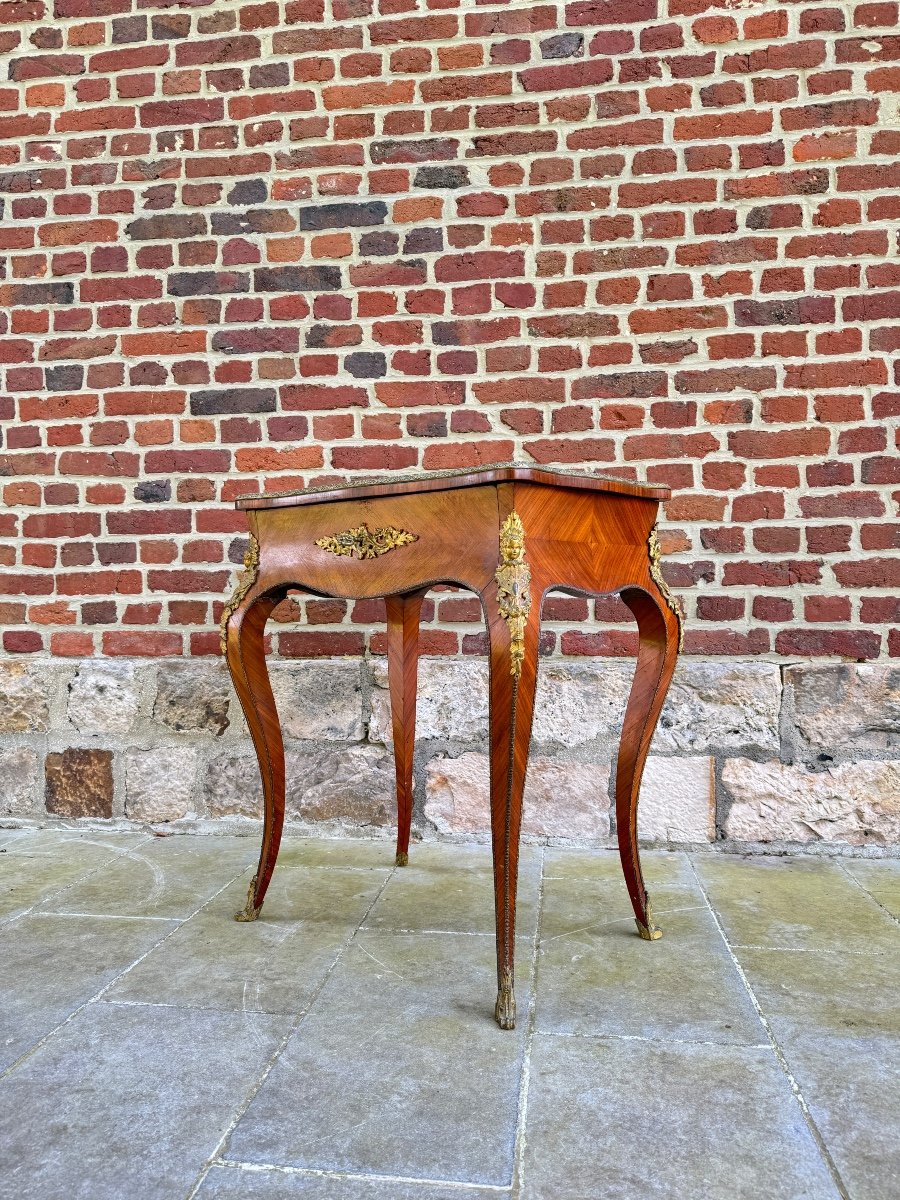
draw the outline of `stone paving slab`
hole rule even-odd
[[[235,838],[196,838],[180,836],[172,838],[154,838],[126,852],[102,871],[73,885],[63,894],[45,903],[44,908],[60,912],[95,914],[187,918],[205,901],[255,860],[256,852],[251,845],[240,844]]]
[[[895,1200],[900,1192],[900,1037],[896,1034],[877,1034],[867,1031],[843,1037],[798,1031],[803,1027],[797,1022],[795,1032],[783,1027],[779,1040],[792,1073],[809,1106],[810,1111],[847,1188],[851,1200]]]
[[[415,848],[408,866],[396,872],[366,922],[372,929],[421,931],[444,930],[465,933],[493,934],[495,929],[492,861],[489,849],[432,845]],[[540,878],[540,859],[534,848],[524,847],[520,858],[516,922],[518,934],[532,937],[537,921],[537,906]]]
[[[254,1169],[214,1166],[196,1194],[198,1200],[340,1200],[502,1200],[510,1194],[508,1189],[472,1187],[461,1188],[457,1185],[370,1178],[366,1179],[330,1176],[320,1173],[310,1174],[273,1169]]]
[[[857,950],[863,943],[871,952],[897,951],[897,923],[845,874],[838,863],[810,858],[749,858],[708,855],[696,857],[695,866],[732,944],[815,950]]]
[[[844,870],[853,878],[881,905],[895,918],[900,920],[900,862],[888,860],[873,862],[850,860],[841,864]]]
[[[243,905],[249,879],[245,876],[221,893],[204,911],[189,921],[110,990],[110,1000],[158,1002],[196,1007],[299,1014],[308,1004],[385,881],[386,872],[366,871],[318,870],[297,867],[283,870],[278,868],[259,919],[250,923],[234,921],[233,913]]]
[[[31,914],[0,928],[0,1070],[6,1069],[24,1053],[176,927],[173,921],[99,917],[79,918]]]
[[[618,850],[612,849],[582,850],[548,846],[544,853],[544,878],[604,880],[621,890],[623,896],[627,897]],[[643,851],[640,856],[647,889],[652,893],[658,884],[679,884],[693,887],[696,882],[687,854],[675,851]]]
[[[537,1029],[548,1032],[605,1034],[759,1044],[766,1036],[728,951],[702,898],[687,889],[662,887],[655,892],[654,910],[664,937],[652,943],[639,938],[630,909],[620,920],[611,919],[591,898],[577,895],[586,881],[551,880],[546,883],[545,912],[538,969]],[[561,886],[575,893],[563,899],[558,893]]]
[[[350,1172],[505,1185],[512,1180],[518,1099],[526,1021],[514,1032],[500,1033],[492,1017],[497,977],[492,939],[462,935],[405,936],[362,934],[336,967],[313,1010],[295,1033],[232,1136],[226,1156],[244,1161]],[[527,966],[517,987],[517,1003],[528,1012]]]
[[[410,868],[394,869],[391,841],[287,839],[260,921],[236,924],[258,852],[258,837],[168,837],[30,828],[0,842],[0,989],[0,1197],[75,1200],[318,1196],[322,1200],[546,1200],[744,1200],[896,1200],[900,1141],[900,926],[895,918],[899,864],[883,861],[743,858],[701,853],[646,853],[643,864],[664,938],[651,944],[637,938],[617,854],[526,846],[522,858],[523,929],[541,931],[533,1007],[529,1006],[533,940],[518,937],[519,1028],[505,1033],[493,1023],[495,976],[490,850],[484,845],[413,845]],[[793,1078],[811,1117],[791,1092]]]
[[[77,881],[108,864],[129,848],[137,848],[147,841],[146,834],[80,834],[67,831],[41,831],[8,843],[0,860],[0,920],[18,915],[50,897],[57,895]]]
[[[590,1037],[549,1036],[538,1033],[533,1044],[526,1133],[525,1176],[529,1200],[580,1200],[601,1194],[604,1200],[671,1200],[675,1197],[701,1197],[706,1200],[838,1200],[839,1195],[771,1049],[625,1041]]]
[[[736,953],[763,1012],[779,1037],[784,1029],[802,1029],[820,1036],[865,1036],[884,1033],[897,1035],[900,1054],[900,954],[820,953],[739,948]]]
[[[13,842],[21,838],[29,836],[30,832],[27,828],[0,828],[0,849],[7,847]]]
[[[197,1012],[157,1006],[126,1007],[97,1003],[84,1009],[1,1083],[0,1090],[0,1144],[4,1163],[2,1188],[5,1196],[32,1196],[47,1200],[169,1200],[186,1195],[289,1026],[285,1019],[255,1014]]]
[[[391,839],[375,839],[367,840],[335,838],[331,840],[307,838],[284,838],[278,857],[278,866],[335,867],[343,869],[391,869],[395,863],[395,841]],[[411,848],[411,853],[416,855],[420,848],[415,843]],[[253,838],[252,842],[258,851],[259,839]]]

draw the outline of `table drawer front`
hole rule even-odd
[[[403,496],[379,497],[292,508],[260,511],[257,515],[261,555],[261,574],[266,584],[292,582],[327,594],[363,598],[407,590],[430,581],[457,580],[480,590],[493,575],[498,562],[499,530],[496,489],[487,487]]]

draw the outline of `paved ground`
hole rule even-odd
[[[255,1200],[483,1200],[506,1196],[531,1200],[744,1200],[897,1200],[900,1188],[900,863],[647,853],[645,865],[664,938],[649,944],[636,937],[617,860],[612,854],[526,848],[520,885],[519,1028],[502,1033],[491,1018],[495,986],[489,858],[484,847],[414,846],[409,868],[392,871],[387,843],[294,840],[286,845],[260,922],[235,924],[257,852],[251,839],[0,830],[0,1196],[49,1200]]]

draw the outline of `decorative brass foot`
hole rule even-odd
[[[502,1029],[514,1029],[516,1025],[516,1005],[512,973],[505,967],[502,971],[495,1008],[495,1018]]]
[[[260,914],[262,905],[256,906],[254,904],[257,877],[255,874],[249,886],[246,903],[244,908],[235,914],[235,920],[241,922],[248,922],[255,921]]]
[[[643,924],[640,920],[636,919],[636,923],[639,935],[642,939],[650,941],[662,938],[662,930],[656,926],[654,916],[649,898],[648,896],[645,906],[645,910],[647,919],[647,925]]]
[[[396,866],[401,867],[408,865],[408,852],[398,851],[396,855]]]

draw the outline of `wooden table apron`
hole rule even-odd
[[[534,705],[542,599],[550,590],[592,596],[617,592],[635,616],[639,631],[638,660],[623,725],[616,772],[616,823],[623,871],[640,935],[650,941],[659,937],[642,877],[636,830],[638,795],[643,765],[680,648],[681,614],[660,573],[654,521],[665,489],[623,484],[620,490],[590,490],[564,476],[552,483],[511,479],[425,491],[414,488],[378,496],[373,488],[345,489],[315,501],[309,494],[296,503],[262,497],[247,506],[251,537],[245,568],[223,615],[223,648],[259,759],[264,797],[264,829],[259,865],[239,920],[254,920],[259,914],[276,863],[284,819],[285,775],[283,740],[266,664],[263,636],[268,615],[291,589],[340,598],[386,597],[388,624],[388,667],[398,798],[397,864],[407,862],[412,809],[419,615],[424,594],[436,583],[452,583],[479,595],[488,632],[490,692],[490,803],[495,891],[498,986],[495,1017],[503,1029],[515,1026],[514,965],[515,909],[521,812]]]

